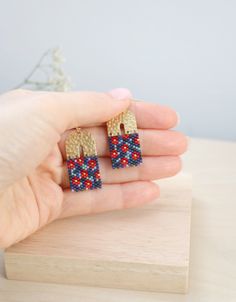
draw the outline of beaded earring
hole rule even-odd
[[[86,131],[76,128],[76,130],[72,131],[67,138],[65,145],[66,147],[67,165],[71,191],[75,191],[76,192],[80,191],[97,189],[102,187],[102,183],[101,181],[99,167],[97,154],[95,142],[91,134]]]
[[[142,159],[141,150],[138,131],[137,129],[137,125],[134,113],[130,110],[126,110],[126,111],[120,114],[107,122],[107,127],[109,144],[110,154],[113,169],[118,168],[123,168],[129,166],[137,166],[142,163]],[[121,127],[124,126],[124,133],[122,133]]]

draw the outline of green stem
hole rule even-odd
[[[51,51],[51,49],[50,49],[46,51],[41,57],[38,62],[29,74],[25,79],[25,80],[15,87],[12,89],[17,89],[21,87],[30,82],[30,79],[37,70],[38,69],[40,68],[41,64],[44,59]]]

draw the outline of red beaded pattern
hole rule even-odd
[[[97,156],[88,156],[84,157],[79,157],[67,160],[67,165],[70,183],[71,191],[76,191],[74,192],[80,191],[97,189],[102,187]]]
[[[141,150],[140,145],[138,133],[134,133],[130,134],[120,135],[114,136],[110,136],[109,138],[109,142],[110,154],[113,168],[123,168],[127,166],[137,166],[141,164],[142,162]]]

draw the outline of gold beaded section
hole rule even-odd
[[[129,134],[138,132],[137,127],[137,125],[134,113],[132,111],[128,110],[124,111],[126,112],[123,112],[117,116],[107,122],[107,126],[108,136],[112,136],[121,135],[121,126],[123,123],[124,127],[124,130],[125,134]]]
[[[83,155],[84,156],[93,156],[97,155],[95,140],[93,138],[91,134],[86,131],[81,131],[80,129],[76,129],[76,130],[71,132],[66,139],[65,145],[66,149],[66,153],[67,159],[69,159],[79,157]]]

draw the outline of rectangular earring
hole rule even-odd
[[[67,166],[68,172],[71,191],[75,191],[76,192],[80,191],[97,189],[102,187],[102,183],[101,181],[98,160],[95,142],[91,134],[86,131],[82,131],[78,128],[68,135],[65,145],[66,146]]]
[[[107,127],[109,143],[110,155],[113,169],[118,168],[123,168],[129,166],[137,166],[142,163],[142,159],[141,150],[138,131],[137,129],[137,125],[134,113],[130,110],[126,110],[126,111],[120,114],[107,122]],[[121,126],[125,127],[124,128],[124,133],[122,133]]]

